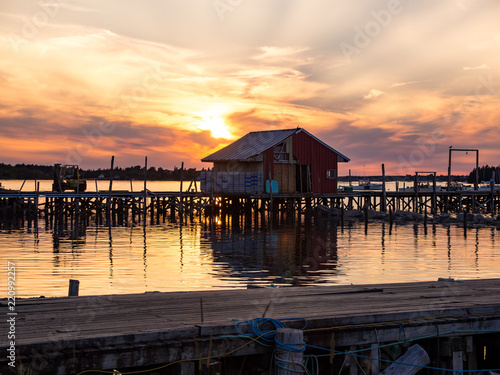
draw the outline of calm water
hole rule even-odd
[[[52,180],[0,180],[2,187],[13,190],[30,191],[36,191],[37,184],[40,183],[39,187],[40,191],[50,191],[52,188]],[[181,185],[179,181],[147,181],[147,189],[154,192],[163,191],[180,191]],[[144,181],[133,180],[135,181],[115,180],[112,184],[112,190],[143,191],[144,187]],[[86,192],[94,192],[102,190],[109,190],[109,180],[88,180]],[[400,189],[410,188],[414,186],[412,181],[406,181],[402,182],[386,182],[386,189],[389,191],[396,191],[396,185]],[[182,185],[182,190],[186,191],[195,189],[194,182],[192,185],[190,181],[184,181]],[[349,182],[340,182],[338,186],[348,186]],[[437,186],[444,186],[444,183],[438,181]],[[199,181],[195,184],[199,192]],[[356,186],[357,181],[351,183]],[[379,182],[374,182],[374,184],[382,184]]]
[[[499,230],[489,228],[468,229],[466,238],[463,229],[458,227],[428,226],[426,231],[422,224],[396,225],[390,230],[388,223],[369,223],[367,235],[363,223],[343,227],[326,224],[268,229],[255,229],[237,232],[208,227],[198,223],[188,225],[170,224],[142,227],[90,227],[78,237],[70,231],[55,239],[51,230],[41,227],[36,235],[33,230],[25,229],[0,232],[1,253],[0,262],[6,265],[8,261],[16,263],[18,297],[67,295],[68,279],[80,279],[80,295],[156,291],[185,291],[212,288],[244,288],[249,284],[266,285],[291,282],[294,276],[304,285],[321,284],[355,284],[434,280],[440,277],[451,277],[459,279],[500,277],[498,242]],[[0,281],[2,296],[6,295],[6,275]]]
[[[238,231],[197,223],[185,225],[171,224],[125,227],[88,227],[83,234],[68,230],[58,237],[40,220],[38,230],[31,228],[0,231],[0,263],[6,266],[8,261],[16,263],[16,284],[18,297],[67,295],[69,279],[80,279],[80,294],[85,295],[155,291],[185,291],[215,288],[245,288],[249,284],[269,285],[291,283],[294,277],[304,285],[327,284],[362,284],[435,280],[440,277],[451,277],[461,279],[500,277],[500,253],[498,246],[500,231],[495,228],[469,228],[465,233],[463,228],[453,226],[412,224],[398,224],[390,227],[388,223],[370,222],[365,233],[364,222],[342,226],[323,221],[307,225],[244,229]],[[7,272],[0,279],[0,296],[7,296]]]
[[[40,191],[51,191],[53,180],[0,180],[0,182],[3,188],[14,190],[20,190],[24,192],[28,191],[36,191],[37,184],[40,183],[39,187]],[[132,191],[143,191],[144,187],[144,181],[132,180],[134,181],[120,180],[114,180],[112,183],[112,190],[117,191],[121,190]],[[180,187],[181,183],[178,181],[148,181],[146,187],[151,191],[180,191]],[[109,180],[87,180],[87,192],[94,192],[104,190],[109,190]],[[187,191],[190,187],[190,181],[184,181],[182,185],[182,190]],[[199,192],[199,182],[197,182],[197,187]],[[191,190],[194,189],[194,185],[191,185]]]

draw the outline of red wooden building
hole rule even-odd
[[[271,180],[277,181],[277,193],[336,193],[337,186],[338,162],[349,162],[349,159],[305,130],[300,128],[293,129],[251,132],[220,150],[202,159],[203,162],[213,162],[213,170],[201,175],[201,187],[203,191],[212,192],[245,193],[259,193],[267,191],[264,181]]]

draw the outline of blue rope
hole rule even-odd
[[[275,336],[277,328],[289,328],[283,321],[298,320],[303,320],[304,324],[302,328],[298,328],[302,330],[307,327],[307,320],[303,318],[289,318],[278,320],[279,319],[263,318],[256,318],[251,320],[239,322],[235,324],[235,328],[238,333],[243,336],[250,337],[254,335],[265,341],[269,343],[276,341]],[[239,326],[244,324],[248,325],[252,329],[252,334],[244,333],[240,330]],[[268,330],[263,330],[262,327],[269,323],[275,328]]]
[[[296,344],[286,344],[279,341],[277,337],[275,337],[275,339],[276,347],[285,351],[292,352],[303,352],[305,351],[307,346],[305,342],[300,343]]]

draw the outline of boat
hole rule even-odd
[[[433,192],[433,185],[428,182],[420,182],[422,183],[418,183],[418,192]],[[405,187],[398,190],[398,191],[403,192],[414,192],[415,190],[414,186],[410,187]]]
[[[358,185],[353,185],[352,188],[354,191],[358,191],[363,190],[361,191],[370,190],[382,190],[382,184],[375,184],[373,183],[369,180],[359,180],[358,183]]]
[[[491,191],[491,185],[490,183],[487,183],[479,185],[478,190],[479,191]],[[500,186],[499,184],[495,184],[493,188],[494,191],[500,191]]]
[[[473,190],[473,189],[472,185],[469,185],[459,182],[452,181],[450,182],[449,191],[462,191]],[[447,184],[444,184],[441,188],[442,191],[448,191],[448,189]]]

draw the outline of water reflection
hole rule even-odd
[[[108,229],[108,234],[109,254],[109,279],[112,280],[113,280],[113,244],[112,233],[112,229],[111,227],[107,227]]]
[[[152,291],[196,290],[208,288],[245,288],[249,285],[268,286],[272,284],[301,285],[396,282],[434,280],[440,277],[469,278],[500,277],[497,262],[496,237],[499,230],[492,228],[468,227],[466,237],[461,227],[419,223],[353,222],[339,223],[326,220],[315,220],[297,224],[286,224],[255,227],[246,225],[239,227],[202,222],[188,223],[182,222],[143,226],[115,227],[94,226],[74,229],[65,226],[39,227],[37,231],[27,228],[0,232],[0,239],[5,250],[0,252],[0,261],[17,261],[22,269],[20,297],[67,294],[67,282],[71,277],[80,280],[80,294],[124,293]]]
[[[265,282],[307,285],[323,282],[326,276],[331,277],[335,275],[338,261],[337,248],[337,234],[338,228],[336,224],[320,222],[316,224],[271,226],[267,228],[254,229],[246,227],[240,231],[223,228],[212,230],[204,229],[201,239],[205,243],[210,244],[215,262],[227,265],[228,274],[246,278],[249,284],[253,284]]]

